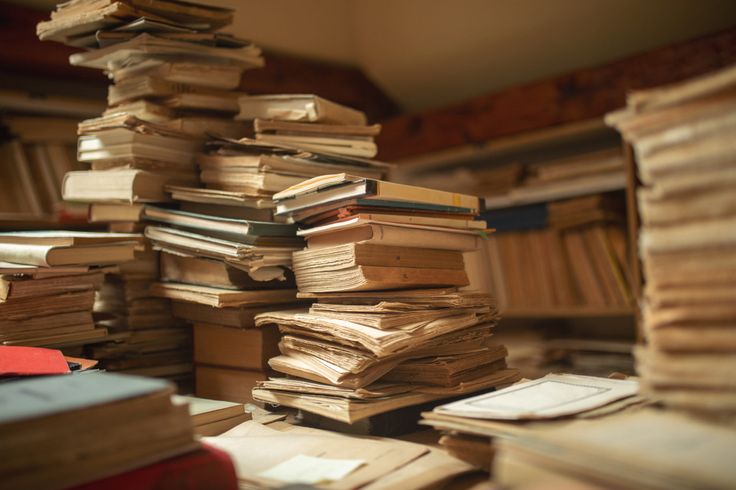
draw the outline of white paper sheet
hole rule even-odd
[[[299,454],[259,474],[262,477],[289,483],[297,483],[314,484],[325,482],[339,481],[364,464],[364,460],[350,459],[333,459],[308,456]]]

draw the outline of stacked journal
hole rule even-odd
[[[0,234],[0,343],[7,345],[48,346],[68,349],[99,341],[109,333],[103,325],[95,324],[92,314],[96,291],[102,286],[104,274],[119,264],[133,260],[136,249],[140,247],[142,238],[138,235],[82,232],[45,231],[4,233]]]
[[[647,345],[638,352],[638,367],[645,389],[673,406],[730,417],[736,414],[736,385],[732,376],[736,369],[736,308],[733,301],[736,290],[736,195],[735,191],[736,155],[733,144],[736,129],[735,106],[736,68],[731,68],[672,86],[631,94],[626,109],[608,118],[634,146],[642,186],[637,193],[641,220],[640,251],[645,277],[643,316]]]
[[[506,348],[487,342],[498,317],[492,299],[485,294],[458,289],[470,285],[462,253],[474,251],[485,238],[485,223],[473,219],[479,211],[478,198],[342,174],[320,176],[276,194],[277,214],[288,216],[301,223],[299,234],[307,240],[307,248],[294,254],[294,272],[300,297],[317,301],[309,308],[264,313],[255,317],[258,326],[278,325],[283,337],[279,345],[281,355],[269,361],[272,368],[290,377],[259,382],[253,394],[255,400],[294,407],[343,422],[350,423],[399,408],[512,383],[519,377],[517,371],[505,367]]]

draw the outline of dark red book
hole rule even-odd
[[[72,490],[128,490],[132,489],[141,490],[238,490],[238,483],[235,469],[227,453],[207,445],[203,445],[201,449],[184,455],[168,459],[148,466],[78,486]]]
[[[0,376],[27,376],[61,374],[65,374],[70,372],[67,362],[60,350],[33,347],[19,346],[0,346]]]

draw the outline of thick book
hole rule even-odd
[[[239,100],[240,111],[236,119],[251,120],[259,118],[305,122],[318,122],[334,124],[365,125],[367,121],[365,113],[322,98],[311,94],[289,94],[282,95],[241,96]]]
[[[199,397],[242,403],[253,403],[251,392],[258,382],[268,379],[268,373],[258,370],[237,369],[204,365],[195,365],[195,395]]]
[[[463,252],[458,251],[424,248],[385,246],[366,243],[351,243],[343,245],[293,252],[293,268],[301,273],[308,272],[332,272],[355,266],[369,266],[411,268],[442,269],[451,269],[464,270]]]
[[[158,297],[182,301],[187,301],[219,308],[244,306],[249,305],[253,306],[277,303],[287,303],[294,300],[296,291],[292,289],[241,291],[242,290],[227,290],[219,288],[172,283],[154,283],[151,287],[151,294]]]
[[[481,209],[481,204],[479,198],[467,195],[372,179],[368,179],[344,174],[324,175],[308,180],[275,194],[273,198],[277,203],[277,214],[287,214],[292,212],[333,202],[339,202],[357,198],[376,201],[403,202],[410,206],[415,203],[420,205],[437,206],[446,206],[465,209],[476,215]]]
[[[254,306],[246,306],[219,308],[211,306],[189,302],[177,301],[173,301],[172,306],[172,312],[175,317],[186,320],[189,323],[202,323],[241,328],[255,328],[255,316],[261,313],[273,310],[275,308],[289,307],[291,302],[296,300],[288,300],[284,305],[277,304]],[[4,324],[0,321],[0,330]]]
[[[164,190],[164,186],[168,184],[186,184],[190,179],[186,177],[179,177],[135,169],[114,169],[103,171],[76,171],[67,173],[64,178],[62,189],[64,200],[79,202],[124,202],[131,203],[164,202],[172,200]]]

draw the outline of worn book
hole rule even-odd
[[[365,125],[367,121],[365,113],[322,98],[312,94],[290,94],[286,95],[276,95],[244,96],[239,99],[240,109],[237,119],[250,120],[260,118],[293,121],[316,122],[331,124]]]
[[[443,191],[429,189],[413,186],[357,177],[346,174],[333,174],[314,178],[275,194],[274,199],[277,203],[277,214],[285,214],[307,208],[332,202],[337,202],[355,198],[377,202],[396,203],[404,203],[409,207],[415,203],[421,206],[436,207],[440,210],[447,208],[462,209],[477,213],[480,209],[480,203],[477,197]]]
[[[278,280],[266,281],[256,281],[245,271],[229,265],[222,261],[199,257],[191,257],[162,252],[160,256],[160,276],[163,281],[183,283],[234,290],[251,289],[294,289],[294,279],[290,277],[283,281]]]
[[[279,354],[278,345],[279,333],[275,327],[243,329],[204,323],[194,323],[194,363],[265,371],[269,369],[268,360]]]

